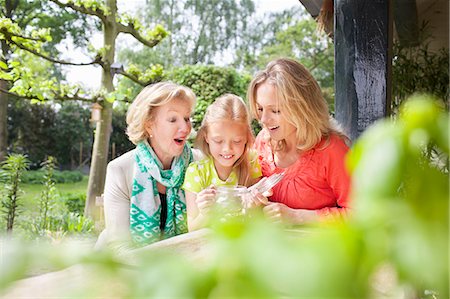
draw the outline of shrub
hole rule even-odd
[[[180,84],[190,87],[197,96],[197,101],[193,118],[193,127],[196,131],[200,127],[206,108],[218,97],[226,93],[233,93],[245,99],[246,91],[248,85],[250,81],[250,76],[240,74],[233,68],[220,67],[209,65],[187,65],[174,70],[168,75],[168,79]]]
[[[53,176],[55,183],[72,183],[81,181],[83,178],[83,174],[79,171],[54,171]],[[34,170],[28,171],[24,174],[22,179],[23,183],[32,184],[43,184],[45,181],[44,177],[45,175],[45,171],[41,169],[42,170]]]
[[[86,198],[86,194],[84,193],[68,193],[61,196],[62,200],[66,206],[70,213],[71,212],[79,215],[83,215],[84,211],[85,204]]]
[[[89,233],[93,231],[94,226],[94,222],[89,218],[79,214],[75,213],[70,213],[68,214],[63,216],[62,221],[62,230],[68,233],[68,234],[72,234]]]
[[[93,232],[94,224],[91,219],[78,214],[71,212],[63,215],[50,215],[46,217],[46,228],[42,229],[41,221],[40,217],[36,218],[25,218],[22,224],[24,230],[23,237],[31,239],[52,238],[59,235],[61,238],[69,235],[78,234],[88,234]]]

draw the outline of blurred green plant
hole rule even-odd
[[[88,217],[84,217],[83,215],[76,213],[71,212],[63,216],[62,220],[62,230],[68,234],[77,234],[92,233],[94,228],[94,223],[92,219]]]
[[[46,219],[46,226],[44,230],[39,220],[34,219],[36,218],[23,218],[21,222],[21,226],[23,229],[21,232],[21,238],[29,240],[37,240],[40,242],[47,240],[61,242],[66,239],[74,236],[86,238],[92,237],[93,234],[94,224],[93,220],[73,212],[69,212],[59,215],[48,215]]]
[[[77,262],[86,266],[82,273],[93,278],[69,291],[69,286],[55,286],[55,295],[102,296],[107,294],[122,298],[156,297],[211,298],[335,298],[426,298],[430,293],[433,298],[448,298],[448,241],[449,175],[426,158],[425,149],[431,142],[448,156],[449,150],[449,115],[429,97],[419,97],[406,102],[397,121],[383,120],[368,129],[357,141],[348,159],[352,174],[354,211],[348,220],[335,219],[312,226],[291,229],[267,222],[256,210],[247,217],[214,222],[207,243],[198,248],[190,249],[189,242],[172,251],[167,248],[140,250],[119,255],[108,250],[94,252],[44,247],[40,250],[30,246],[17,246],[6,250],[7,261],[18,260],[18,264],[9,262],[1,266],[0,289],[4,289],[44,259],[56,267],[64,267]],[[384,265],[390,265],[392,277],[382,272]],[[97,288],[104,284],[108,288]]]
[[[2,212],[6,220],[6,229],[8,233],[12,233],[14,222],[18,212],[19,202],[21,191],[19,187],[21,181],[21,177],[23,173],[27,169],[29,165],[29,161],[25,155],[17,154],[10,154],[7,158],[2,164],[2,174],[5,178],[3,181],[5,182],[3,192],[1,192],[2,202]]]
[[[40,195],[39,200],[39,207],[38,226],[40,231],[44,231],[48,229],[49,223],[49,215],[52,210],[54,203],[56,194],[55,193],[56,191],[55,182],[53,178],[54,173],[54,169],[56,166],[56,162],[55,157],[49,156],[46,161],[42,163],[42,168],[44,172],[44,177],[43,188]]]
[[[71,212],[75,214],[82,215],[83,215],[84,211],[86,197],[86,193],[69,193],[61,195],[61,198],[70,213]]]
[[[430,31],[427,24],[424,24],[420,30],[420,42],[418,46],[411,47],[402,45],[400,41],[396,41],[393,46],[393,62],[392,66],[393,84],[393,91],[392,110],[395,115],[403,102],[409,97],[415,93],[427,93],[433,95],[446,106],[447,112],[449,108],[449,53],[448,49],[442,48],[435,50],[431,50],[429,46],[432,37],[429,33]]]
[[[53,170],[53,178],[56,183],[73,183],[81,181],[83,178],[83,174],[79,171],[63,171]],[[45,184],[45,171],[42,169],[38,170],[29,170],[24,174],[22,178],[22,182],[28,184]]]
[[[364,242],[378,262],[385,258],[396,268],[400,282],[410,285],[417,290],[429,289],[437,291],[440,298],[448,298],[449,265],[448,261],[449,187],[448,161],[449,151],[449,113],[430,96],[415,96],[407,101],[400,110],[400,115],[397,121],[384,120],[366,131],[354,146],[348,163],[352,170],[354,203],[356,211],[354,215],[354,225],[364,230]],[[427,149],[432,144],[445,158],[447,172],[439,167],[426,155]]]

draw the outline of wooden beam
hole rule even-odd
[[[368,126],[378,119],[387,116],[390,110],[391,84],[392,13],[390,0],[335,0],[334,10],[335,24],[335,87],[336,91],[335,106],[336,118],[351,139],[355,140]]]

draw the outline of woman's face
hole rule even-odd
[[[256,107],[257,105],[258,118],[263,127],[269,132],[270,136],[273,140],[280,141],[284,139],[295,139],[295,133],[297,128],[286,119],[286,111],[281,111],[281,103],[278,98],[275,85],[268,83],[263,83],[256,88]]]
[[[145,127],[147,132],[150,137],[149,142],[158,157],[163,164],[171,162],[174,157],[179,156],[182,152],[185,144],[191,131],[191,124],[190,120],[191,112],[191,106],[189,102],[185,100],[175,98],[169,102],[162,106],[154,108],[152,120],[147,122]]]
[[[206,142],[208,143],[210,152],[214,159],[216,168],[218,172],[226,172],[232,169],[235,162],[243,155],[247,141],[247,125],[241,123],[229,120],[224,120],[210,123],[207,131]]]

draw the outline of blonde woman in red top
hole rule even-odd
[[[273,188],[269,201],[259,194],[259,199],[267,204],[263,210],[267,216],[274,220],[294,224],[313,222],[328,215],[344,215],[349,207],[348,200],[350,181],[344,162],[348,150],[347,139],[334,125],[329,115],[328,107],[317,82],[303,65],[291,59],[278,59],[269,63],[266,69],[257,73],[251,82],[247,94],[252,115],[259,120],[262,128],[255,141],[263,176],[267,177],[275,173],[285,172],[284,178]]]

